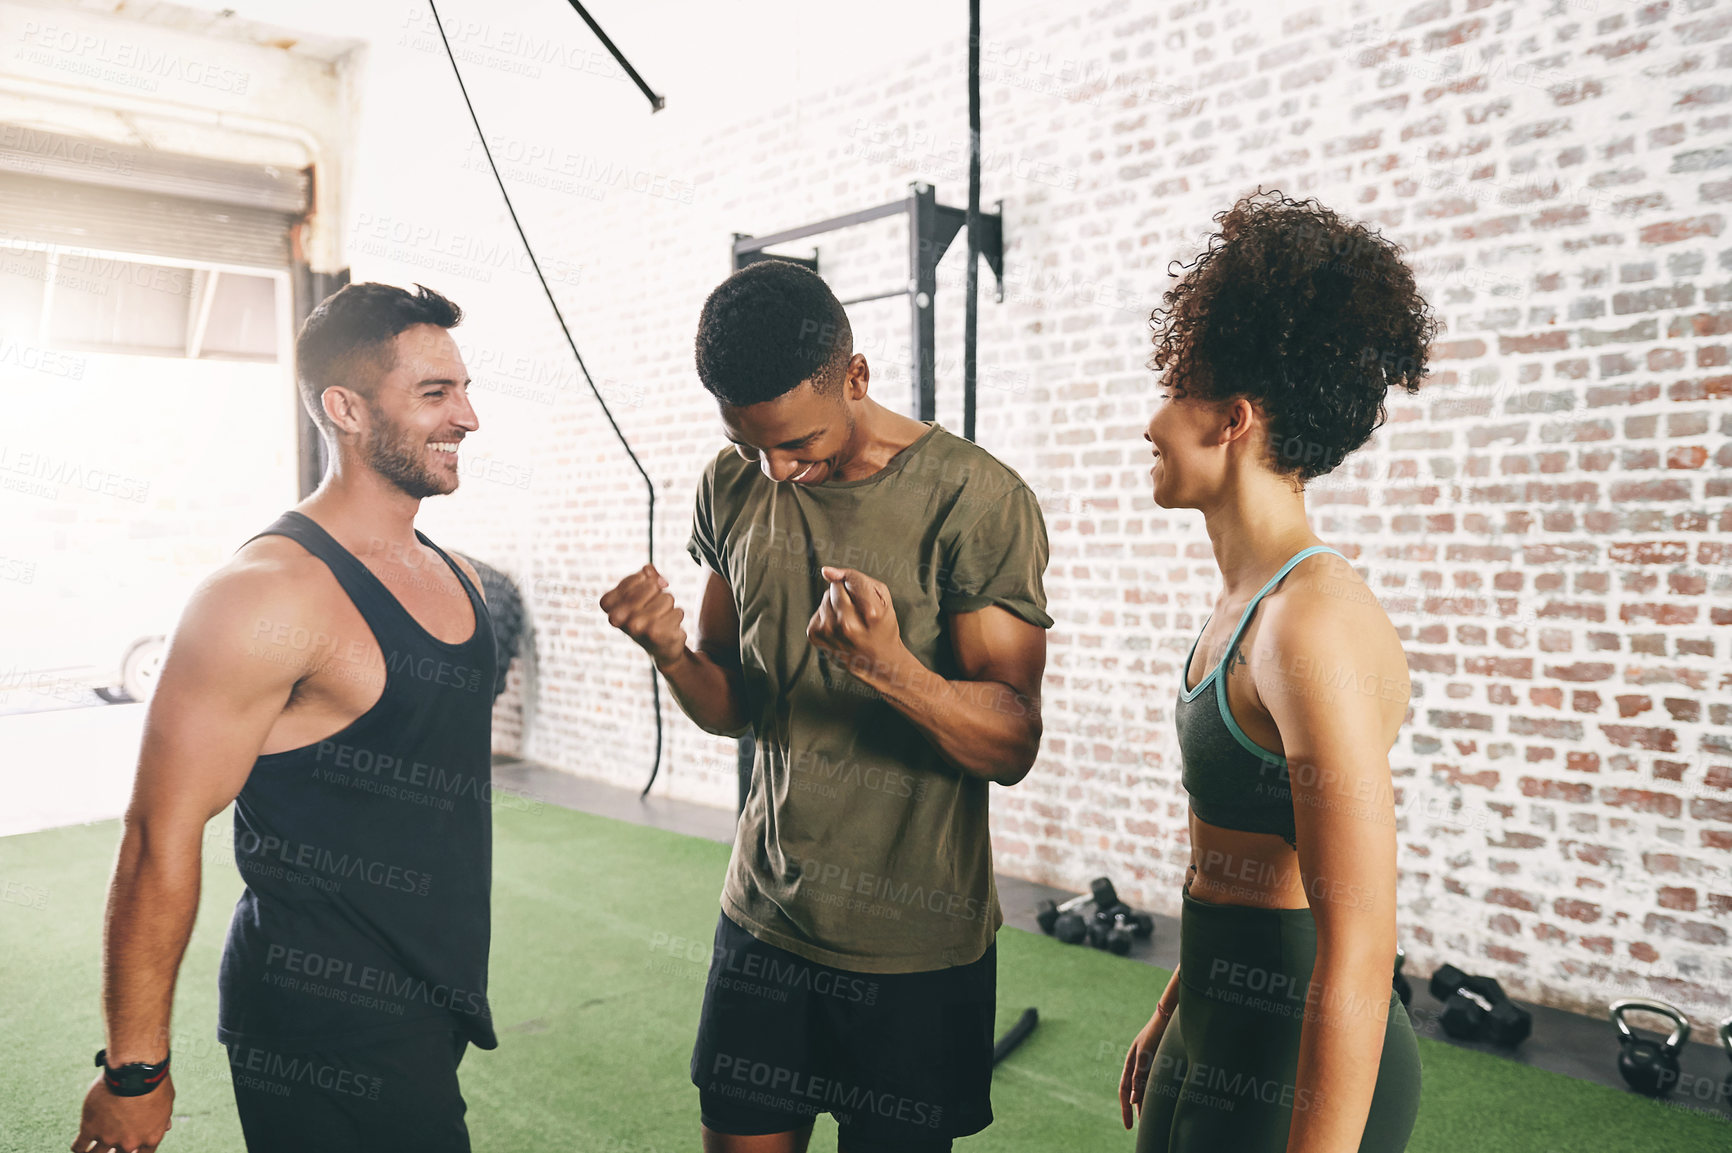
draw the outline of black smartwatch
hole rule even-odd
[[[171,1054],[166,1053],[163,1061],[156,1064],[137,1062],[126,1064],[117,1069],[109,1068],[106,1063],[106,1049],[101,1049],[96,1054],[94,1064],[103,1067],[105,1084],[115,1096],[132,1097],[145,1095],[155,1090],[165,1078],[169,1067]]]

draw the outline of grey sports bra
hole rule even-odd
[[[1229,669],[1239,640],[1259,602],[1302,559],[1320,551],[1343,555],[1329,546],[1310,546],[1291,557],[1248,603],[1217,664],[1194,689],[1186,689],[1191,661],[1208,619],[1187,653],[1175,713],[1182,763],[1182,782],[1196,816],[1208,824],[1241,831],[1276,833],[1296,848],[1296,833],[1286,758],[1253,742],[1236,723],[1229,708],[1224,669]],[[1214,681],[1213,704],[1203,695]]]

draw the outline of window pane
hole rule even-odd
[[[50,341],[61,346],[101,351],[164,352],[184,356],[195,277],[190,269],[93,256],[64,254],[59,257],[55,273],[50,319]]]
[[[231,357],[275,361],[277,350],[276,282],[273,278],[222,272],[217,276],[215,292],[200,352],[200,357]]]

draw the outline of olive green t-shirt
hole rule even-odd
[[[738,611],[743,682],[756,748],[752,777],[721,897],[722,910],[756,937],[821,964],[874,973],[916,972],[970,963],[986,952],[1003,920],[993,878],[988,820],[989,782],[954,768],[904,715],[807,638],[806,629],[827,588],[822,565],[853,568],[888,586],[903,643],[928,671],[959,680],[947,616],[997,605],[1042,628],[1051,628],[1042,581],[1050,550],[1038,499],[1019,475],[985,450],[930,421],[928,429],[871,477],[809,485],[771,480],[729,446],[707,464],[698,487],[688,552],[728,582]]]

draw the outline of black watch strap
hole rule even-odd
[[[103,1068],[105,1084],[114,1095],[128,1097],[145,1095],[155,1090],[164,1080],[169,1068],[171,1054],[166,1053],[163,1061],[156,1064],[139,1062],[129,1063],[118,1068],[108,1068],[106,1061],[106,1048],[97,1051],[94,1064]]]

